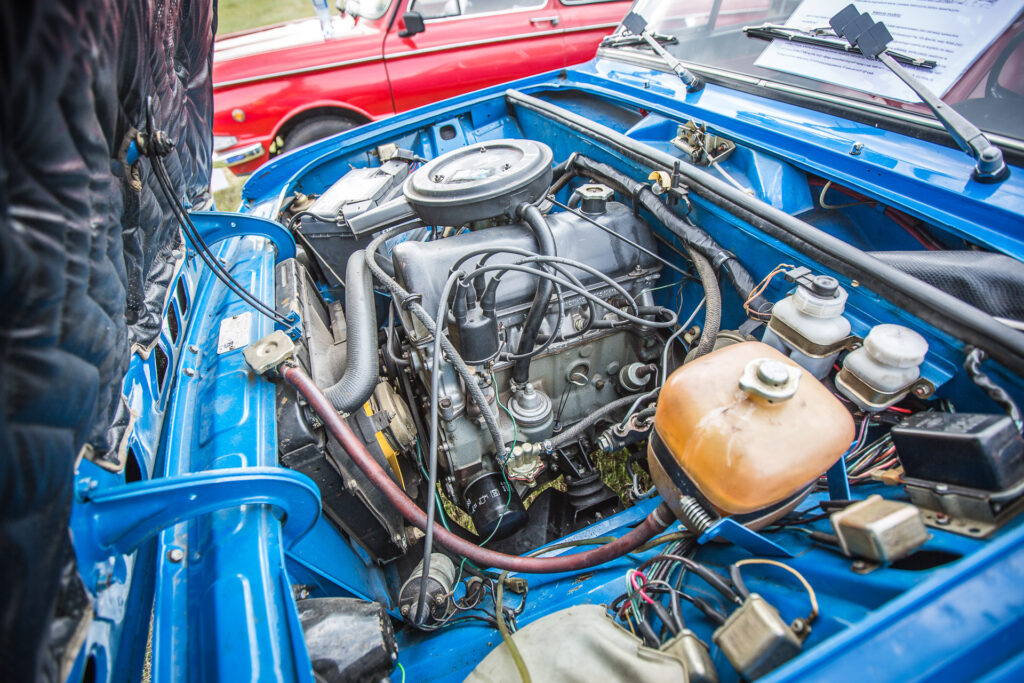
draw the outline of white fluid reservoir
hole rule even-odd
[[[928,345],[925,339],[912,329],[897,324],[882,324],[872,328],[861,347],[851,352],[844,360],[842,372],[835,378],[838,390],[867,412],[878,412],[887,408],[903,398],[920,376],[920,367],[927,353]]]
[[[812,276],[804,269],[804,274],[794,278],[799,286],[794,292],[774,305],[771,319],[761,340],[788,356],[818,379],[824,378],[828,374],[851,330],[850,322],[843,316],[848,295],[835,278],[821,275]]]

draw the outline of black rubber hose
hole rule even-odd
[[[532,357],[529,355],[533,350],[551,298],[553,283],[547,279],[542,279],[538,282],[536,293],[524,323],[516,353],[519,357],[515,362],[512,374],[512,381],[521,385],[527,383]],[[517,208],[517,212],[534,234],[537,242],[539,254],[543,256],[557,256],[553,235],[549,226],[541,213],[534,205],[522,204]]]
[[[335,384],[325,389],[325,393],[335,409],[341,412],[350,413],[362,406],[371,396],[378,382],[377,333],[377,322],[371,274],[367,267],[364,250],[356,251],[349,259],[346,270],[345,311],[347,327],[347,357],[343,375]]]
[[[690,354],[690,359],[697,359],[713,350],[720,327],[722,312],[722,304],[721,293],[714,270],[709,261],[699,252],[686,245],[686,249],[689,254],[700,279],[705,295],[705,317],[704,324],[699,341]]]
[[[701,254],[709,261],[714,269],[722,269],[742,301],[746,301],[756,284],[752,276],[733,254],[722,247],[703,229],[681,218],[665,205],[645,183],[637,181],[609,165],[594,160],[582,155],[572,157],[573,168],[577,173],[601,180],[620,192],[633,197],[688,248]],[[756,297],[751,304],[752,308],[759,311],[768,309],[768,302],[762,297]]]

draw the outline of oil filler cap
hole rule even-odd
[[[793,397],[797,390],[799,384],[800,372],[799,368],[784,362],[770,358],[759,358],[751,361],[745,366],[744,371],[739,381],[740,388],[750,395],[763,399],[771,403],[783,402]]]

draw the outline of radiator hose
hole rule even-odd
[[[370,272],[367,266],[364,251],[357,251],[349,258],[346,271],[345,294],[345,311],[347,326],[347,354],[345,368],[341,378],[333,385],[325,389],[324,393],[336,412],[350,413],[363,406],[372,394],[378,382],[377,325],[373,286]]]
[[[433,533],[439,543],[450,551],[468,559],[481,567],[493,567],[521,573],[558,573],[576,571],[602,564],[622,556],[644,544],[666,529],[675,518],[664,502],[651,512],[638,526],[614,541],[587,551],[553,557],[526,557],[507,554],[487,549],[453,534],[437,523],[433,527]],[[294,365],[288,364],[281,367],[281,376],[295,387],[360,469],[407,520],[422,531],[426,531],[427,515],[381,467],[349,425],[334,409],[330,401],[304,370]]]

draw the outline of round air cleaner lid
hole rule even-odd
[[[547,145],[531,140],[503,139],[478,143],[447,153],[427,163],[410,176],[404,186],[405,197],[421,219],[428,224],[453,225],[505,215],[510,215],[521,202],[534,202],[540,199],[551,183],[553,153]]]
[[[478,143],[452,151],[424,164],[405,181],[402,196],[348,219],[348,226],[354,235],[365,234],[400,224],[416,217],[428,225],[458,225],[507,215],[512,218],[516,207],[523,202],[533,203],[542,198],[551,183],[553,154],[548,146],[531,140],[504,139]]]

